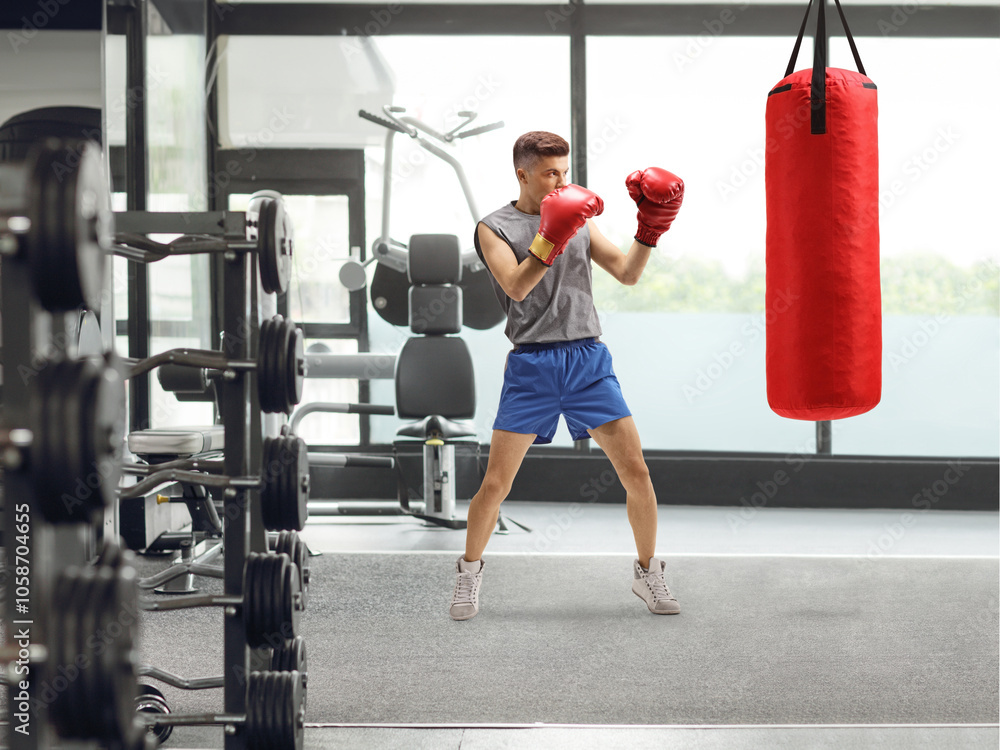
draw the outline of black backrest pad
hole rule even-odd
[[[465,341],[460,338],[431,336],[410,338],[398,354],[395,377],[397,416],[404,419],[417,419],[432,415],[436,415],[451,419],[469,419],[475,416],[475,384],[473,362]]]
[[[427,285],[411,286],[408,293],[409,321],[411,331],[417,334],[430,335],[457,334],[461,332],[463,324],[463,288],[456,284]]]
[[[411,236],[408,251],[408,270],[410,282],[414,284],[437,284],[460,283],[462,275],[461,251],[457,236],[446,234],[416,234]]]

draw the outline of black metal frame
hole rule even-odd
[[[125,151],[127,207],[129,211],[146,211],[148,196],[148,162],[147,105],[145,96],[138,96],[133,105],[126,108],[126,142]],[[130,358],[143,359],[150,355],[149,271],[145,264],[128,261],[128,314],[127,323]],[[128,91],[145,91],[147,60],[148,9],[145,2],[139,2],[129,8],[120,8],[124,13],[127,56],[126,87]],[[151,388],[148,375],[129,380],[129,426],[132,431],[151,428]]]
[[[825,508],[890,509],[917,513],[926,510],[996,511],[1000,488],[996,459],[977,457],[836,456],[798,453],[759,453],[644,450],[659,505],[708,506],[734,506],[746,515],[760,508]],[[508,500],[571,503],[625,503],[627,498],[608,458],[602,453],[581,454],[571,447],[536,447],[528,451],[508,496]],[[317,500],[393,500],[397,494],[394,474],[363,468],[325,468],[317,465],[311,469],[312,482],[311,497]],[[365,448],[365,456],[396,455],[404,475],[419,478],[422,464],[418,444],[410,451],[394,451],[390,445]],[[456,455],[457,494],[467,498],[478,489],[481,477],[473,460]],[[333,452],[351,454],[358,446],[333,446]],[[481,452],[488,455],[489,445],[484,445]]]
[[[716,19],[727,10],[734,16],[726,31],[736,36],[773,36],[779,28],[792,35],[800,24],[803,7],[801,3],[748,5],[739,3],[629,4],[582,3],[576,0],[565,3],[539,4],[401,4],[401,11],[394,14],[390,23],[378,25],[377,35],[430,35],[643,36],[698,35],[706,32],[705,19]],[[372,11],[385,10],[386,4],[218,3],[216,13],[220,35],[356,35],[373,21]],[[978,6],[956,6],[920,7],[908,15],[904,10],[905,22],[886,27],[901,6],[889,4],[850,7],[851,26],[855,36],[942,37],[995,37],[1000,19],[1000,8]]]

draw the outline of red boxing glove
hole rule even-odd
[[[638,228],[635,238],[640,243],[654,248],[660,236],[669,229],[680,208],[683,199],[684,183],[679,177],[664,169],[653,167],[645,170],[635,171],[626,178],[626,184],[629,194],[638,206]]]
[[[567,244],[585,223],[587,219],[602,213],[604,207],[603,200],[590,190],[574,184],[569,184],[550,193],[543,198],[540,205],[541,213],[540,227],[528,251],[546,265],[551,266],[555,258],[564,251]]]

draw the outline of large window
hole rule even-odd
[[[712,10],[689,6],[706,14],[704,35],[661,37],[589,37],[586,42],[587,144],[588,186],[604,197],[606,209],[597,222],[608,237],[626,249],[634,232],[635,209],[622,184],[628,172],[657,164],[682,175],[688,190],[680,218],[653,257],[640,284],[626,289],[596,269],[595,297],[616,368],[647,448],[704,451],[813,452],[815,425],[777,417],[766,405],[764,291],[765,211],[763,146],[766,93],[783,75],[796,28],[780,36],[737,36],[738,23],[713,34]],[[832,424],[835,454],[996,456],[1000,451],[998,280],[1000,252],[989,224],[1000,190],[987,176],[1000,155],[993,131],[1000,107],[967,72],[998,69],[1000,39],[905,38],[889,34],[857,39],[868,73],[879,86],[880,117],[881,245],[884,350],[882,403],[870,413]],[[571,136],[570,43],[568,36],[404,36],[385,26],[361,36],[230,37],[223,40],[221,128],[224,145],[238,149],[266,136],[276,144],[365,148],[367,254],[381,231],[384,175],[391,175],[390,237],[403,243],[415,232],[454,232],[468,250],[476,219],[517,196],[509,152],[518,134],[539,128]],[[396,106],[444,131],[459,124],[462,109],[478,112],[477,124],[503,119],[506,128],[448,146],[466,169],[476,207],[471,213],[452,169],[403,134],[396,134],[392,164],[385,163],[384,130],[369,122],[343,129],[360,107],[378,113],[383,105]],[[462,332],[476,358],[479,437],[488,440],[509,343],[497,329]],[[370,350],[397,352],[409,330],[385,322],[368,301]],[[264,73],[253,62],[261,56],[310,72],[291,77]],[[854,66],[845,38],[831,39],[831,66]],[[390,442],[395,432],[395,419],[372,421],[371,441]],[[372,381],[371,401],[392,403],[392,383]],[[806,39],[797,67],[811,65],[811,43]],[[553,443],[568,446],[572,439],[562,424]],[[270,126],[276,110],[292,117]]]
[[[635,208],[625,192],[623,179],[630,171],[656,165],[672,170],[686,181],[685,201],[680,215],[637,286],[625,289],[603,274],[595,273],[595,293],[606,337],[647,448],[799,452],[813,449],[813,424],[779,418],[767,407],[764,360],[764,111],[767,92],[784,74],[792,39],[717,37],[709,42],[685,37],[642,40],[645,66],[658,71],[654,90],[646,77],[633,76],[635,39],[593,38],[588,40],[589,187],[605,197],[606,209],[598,224],[621,248],[628,248],[635,225]],[[914,40],[862,38],[857,42],[869,76],[879,85],[882,283],[884,320],[883,400],[871,413],[832,424],[834,453],[908,455],[998,455],[998,246],[990,223],[1000,190],[982,166],[1000,163],[1000,149],[992,125],[1000,115],[997,98],[979,96],[976,82],[960,74],[966,69],[992,70],[1000,66],[1000,40]],[[831,66],[853,65],[845,39],[831,40]],[[805,44],[797,67],[811,65],[811,49]]]

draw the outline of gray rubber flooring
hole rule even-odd
[[[903,535],[895,534],[900,512],[762,509],[736,519],[732,508],[661,507],[658,552],[668,560],[668,580],[685,610],[676,617],[651,616],[628,586],[634,545],[622,505],[587,504],[567,522],[565,504],[505,503],[505,512],[533,529],[494,536],[487,551],[481,614],[461,624],[447,617],[455,560],[464,546],[464,532],[439,529],[409,518],[313,517],[302,536],[324,555],[312,559],[315,577],[302,627],[309,648],[310,686],[305,747],[375,749],[612,748],[992,748],[998,747],[998,513],[922,513]],[[140,642],[141,659],[189,678],[221,673],[221,613],[214,609],[144,614]],[[220,711],[222,690],[185,692],[161,685],[176,712]],[[223,748],[220,728],[178,728],[165,748]],[[162,559],[140,559],[140,573],[147,576],[168,564]],[[220,581],[199,579],[203,592],[221,591]]]
[[[755,741],[746,727],[709,736],[691,725],[997,724],[997,561],[988,559],[669,556],[668,580],[685,610],[678,616],[654,617],[630,591],[630,556],[487,554],[480,616],[460,624],[447,617],[456,553],[378,554],[327,553],[312,560],[314,582],[302,628],[309,647],[309,723],[438,725],[439,729],[335,728],[309,730],[308,747],[322,747],[329,732],[332,747],[561,747],[563,739],[575,747],[658,746],[751,747]],[[221,649],[221,614],[208,610],[148,614],[144,622],[143,659],[189,677],[211,675]],[[897,730],[878,726],[845,733],[842,728],[809,731],[829,734],[830,747],[878,741],[887,731],[901,747],[952,746],[930,727]],[[221,690],[193,694],[164,687],[175,712],[221,709]],[[684,729],[493,729],[474,725],[529,724],[678,725]],[[221,731],[178,729],[170,746],[221,747]],[[962,741],[996,743],[994,729],[969,727]],[[797,748],[799,728],[771,729]],[[730,744],[691,745],[691,736]],[[440,725],[468,727],[460,734]]]

